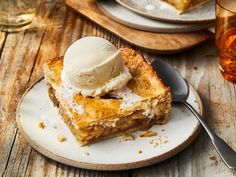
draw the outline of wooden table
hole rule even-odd
[[[202,131],[196,140],[187,148],[182,152],[175,156],[165,161],[155,165],[140,169],[126,171],[110,172],[91,171],[67,166],[49,159],[36,151],[29,146],[17,129],[15,119],[15,112],[17,104],[21,96],[29,85],[42,75],[42,63],[47,59],[63,55],[67,47],[74,41],[79,38],[84,36],[95,35],[103,37],[111,41],[120,48],[121,45],[130,46],[130,45],[81,16],[65,5],[63,1],[46,0],[39,4],[37,9],[38,13],[37,22],[33,28],[17,33],[8,33],[0,32],[0,141],[0,175],[13,177],[18,176],[55,176],[59,177],[66,176],[72,177],[76,176],[85,177],[89,176],[112,177],[116,176],[129,177],[154,177],[158,176],[181,177],[223,177],[236,176],[236,171],[230,170],[225,166],[217,154],[208,138],[206,133]],[[218,68],[218,53],[213,41],[211,41],[191,50],[178,54],[161,56],[147,53],[134,47],[150,59],[160,58],[166,60],[178,69],[182,74],[198,91],[204,103],[206,120],[209,125],[236,150],[236,86],[224,80],[221,75]]]

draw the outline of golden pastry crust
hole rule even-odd
[[[165,124],[171,108],[171,95],[169,89],[162,82],[159,77],[141,55],[132,49],[123,47],[120,50],[126,65],[129,69],[132,76],[132,79],[128,82],[127,87],[140,97],[139,101],[126,108],[121,108],[122,100],[111,98],[86,98],[78,94],[73,97],[73,101],[78,105],[83,105],[83,113],[74,112],[68,102],[59,91],[61,86],[61,71],[63,67],[63,57],[48,60],[44,66],[45,77],[48,83],[49,89],[49,95],[55,105],[59,107],[62,117],[73,133],[82,145],[90,144],[107,138],[116,136],[126,132],[130,132],[150,127],[151,125],[158,124]],[[151,108],[156,117],[150,118],[145,111]]]
[[[183,12],[189,11],[202,5],[210,1],[211,0],[162,0],[165,1],[172,5],[177,9],[181,12],[179,13],[185,13]]]

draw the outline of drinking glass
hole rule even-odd
[[[235,84],[236,84],[236,0],[217,0],[216,5],[216,12],[215,41],[220,53],[219,66],[221,72],[224,78],[229,81]]]
[[[35,15],[35,8],[37,0],[0,0],[0,30],[3,31],[14,32],[22,30],[27,28],[31,23]]]

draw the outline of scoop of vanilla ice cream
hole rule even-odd
[[[110,91],[120,89],[126,85],[131,78],[131,74],[130,74],[128,69],[125,65],[119,50],[111,43],[103,38],[95,37],[85,37],[78,40],[71,45],[67,50],[65,54],[64,59],[63,67],[61,76],[62,80],[62,84],[68,88],[72,89],[74,92],[82,94],[84,96],[93,96],[91,97],[102,96]]]

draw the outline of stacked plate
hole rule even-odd
[[[213,0],[197,8],[187,12],[183,14],[179,14],[179,12],[172,6],[160,0],[138,0],[140,1],[133,0],[120,0],[112,1],[102,0],[98,0],[97,3],[98,7],[109,17],[114,20],[124,25],[141,30],[154,32],[169,33],[188,32],[200,30],[209,28],[214,26],[215,15],[214,2]]]

